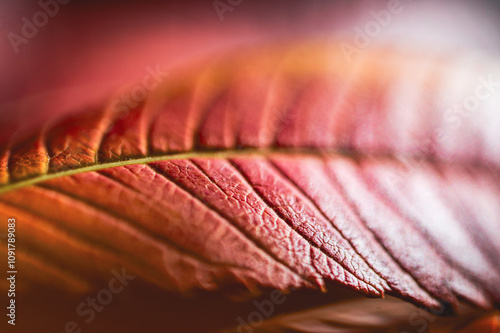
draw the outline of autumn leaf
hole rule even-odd
[[[500,302],[500,229],[499,144],[500,122],[495,108],[500,96],[491,73],[498,68],[494,62],[484,58],[475,68],[460,72],[460,86],[450,84],[456,66],[447,54],[432,57],[389,49],[372,50],[348,64],[336,44],[307,43],[230,56],[225,60],[198,65],[171,74],[143,100],[124,105],[117,102],[119,94],[105,104],[62,119],[52,119],[28,137],[3,143],[0,158],[0,220],[16,217],[18,234],[18,258],[25,281],[42,283],[78,293],[87,293],[109,278],[110,267],[119,267],[159,287],[182,295],[240,284],[253,293],[266,287],[286,291],[309,287],[327,292],[329,283],[343,286],[369,297],[392,295],[433,311],[445,305],[447,312],[457,312],[460,300],[488,310]],[[472,97],[479,88],[485,98],[472,113],[448,113],[453,103]]]

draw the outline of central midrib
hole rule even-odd
[[[26,179],[10,182],[0,187],[0,195],[6,192],[21,188],[52,179],[72,175],[128,165],[141,164],[170,160],[201,158],[224,158],[241,157],[278,155],[297,156],[334,157],[334,156],[358,159],[366,158],[399,160],[394,154],[388,153],[368,154],[342,149],[306,148],[243,148],[237,149],[202,150],[141,157],[137,158],[130,158],[113,162],[101,163],[91,165],[62,171],[51,172]],[[420,163],[422,159],[417,159],[411,156],[406,156],[398,153],[399,159]],[[483,169],[484,165],[477,163],[466,163],[461,160],[459,165]],[[440,164],[457,164],[452,162],[439,160],[424,159],[425,163]]]

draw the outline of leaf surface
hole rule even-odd
[[[24,274],[30,279],[49,281],[72,290],[85,291],[108,274],[111,266],[122,265],[139,276],[166,289],[186,293],[196,289],[214,290],[230,284],[243,285],[251,291],[264,287],[286,290],[299,287],[326,289],[327,283],[336,283],[376,298],[388,293],[433,310],[441,307],[441,301],[456,309],[458,298],[488,309],[500,301],[500,195],[499,176],[500,154],[500,114],[492,109],[500,104],[499,93],[494,91],[469,118],[449,118],[447,105],[474,93],[478,68],[460,72],[460,85],[449,84],[458,67],[445,55],[432,57],[385,50],[370,51],[349,65],[335,46],[314,43],[230,57],[228,61],[206,64],[172,76],[144,100],[121,110],[114,97],[106,105],[45,124],[28,139],[8,142],[0,156],[0,219],[17,218],[20,249]],[[490,70],[496,69],[495,63],[482,60],[478,67]]]

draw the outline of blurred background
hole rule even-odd
[[[176,1],[137,1],[29,0],[0,0],[0,73],[0,140],[40,122],[46,113],[42,109],[50,109],[51,114],[70,112],[101,100],[124,85],[144,77],[148,67],[155,68],[159,66],[164,71],[236,49],[257,47],[261,45],[314,38],[331,39],[339,43],[344,41],[353,45],[357,27],[363,30],[374,19],[373,12],[387,10],[391,3],[398,6],[398,13],[391,15],[386,25],[369,38],[369,47],[385,44],[393,44],[431,53],[447,50],[484,52],[496,55],[500,49],[500,35],[499,5],[494,1],[472,1],[460,0],[436,1],[418,0],[366,1],[288,0],[266,1],[234,0]]]

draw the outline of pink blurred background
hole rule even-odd
[[[238,5],[223,13],[223,21],[214,6],[214,1],[84,1],[74,0],[59,6],[58,12],[50,18],[26,44],[19,44],[17,53],[8,37],[10,32],[22,36],[23,16],[31,20],[42,8],[37,1],[17,0],[1,0],[0,5],[0,35],[4,35],[0,44],[0,140],[4,145],[11,135],[21,136],[46,118],[47,114],[54,115],[72,112],[99,102],[125,85],[141,79],[147,74],[146,68],[160,66],[164,72],[216,54],[228,53],[233,49],[312,38],[323,38],[352,43],[355,26],[362,27],[373,18],[370,12],[386,9],[389,1],[267,1],[231,0]],[[371,42],[370,46],[393,43],[431,53],[444,49],[472,50],[497,54],[500,48],[498,9],[493,2],[399,0],[403,9]],[[41,0],[45,3],[56,0]]]

